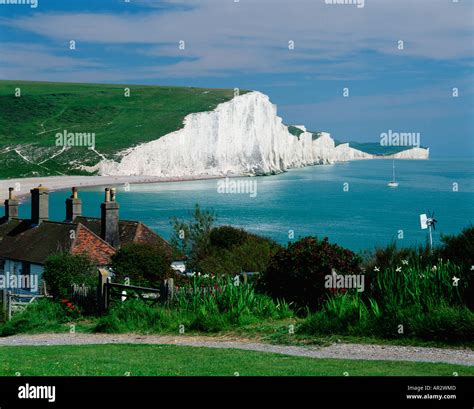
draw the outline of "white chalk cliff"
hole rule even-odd
[[[278,116],[276,106],[270,102],[268,96],[258,92],[250,92],[219,105],[213,111],[190,114],[185,119],[183,128],[153,141],[141,144],[121,152],[118,161],[103,159],[96,167],[100,175],[142,175],[176,177],[210,175],[214,176],[233,175],[255,175],[277,173],[293,168],[360,159],[372,159],[376,156],[351,148],[347,143],[336,146],[330,134],[322,132],[315,136],[303,127],[299,127],[303,132],[298,137],[291,134]],[[426,149],[416,148],[401,152],[395,155],[401,158],[426,159],[430,153]]]

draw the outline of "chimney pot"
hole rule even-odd
[[[33,224],[39,225],[43,221],[48,220],[48,189],[44,187],[40,184],[37,188],[35,188],[30,191],[31,195],[31,219]]]
[[[115,199],[115,188],[105,188],[105,201],[101,205],[101,238],[107,242],[114,247],[118,248],[120,245],[119,220],[119,206]]]
[[[19,203],[18,201],[14,199],[13,193],[14,189],[13,187],[9,187],[9,198],[4,202],[5,208],[5,216],[7,220],[18,219],[19,215]]]
[[[110,202],[110,188],[106,188],[105,191],[105,202]]]
[[[72,222],[74,221],[76,217],[81,216],[82,212],[82,202],[80,198],[79,200],[77,187],[73,187],[72,189],[72,193],[71,197],[67,198],[65,204],[66,202],[66,221],[68,222]]]

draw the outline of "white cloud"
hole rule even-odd
[[[391,56],[399,55],[400,59],[413,57],[441,60],[472,58],[473,18],[474,7],[465,2],[455,3],[443,0],[401,0],[367,1],[363,10],[350,6],[328,6],[321,0],[248,0],[237,3],[219,0],[170,0],[165,3],[181,7],[166,11],[150,8],[135,14],[132,2],[128,12],[119,14],[101,13],[39,13],[26,17],[0,20],[0,24],[50,39],[58,47],[66,46],[68,40],[94,44],[104,47],[110,44],[136,46],[137,51],[153,56],[188,57],[177,62],[152,64],[148,67],[135,67],[137,72],[160,72],[161,77],[212,75],[224,74],[231,71],[245,70],[260,73],[292,72],[296,74],[314,71],[314,62],[320,61],[333,63],[333,75],[338,78],[344,71],[344,64],[351,63],[354,69],[366,74],[368,67],[350,60],[357,53],[368,50]],[[162,8],[164,3],[142,1],[138,4]],[[397,50],[397,40],[405,40],[405,51]],[[287,47],[289,39],[295,41],[296,49],[291,52]],[[186,40],[186,51],[178,50],[179,40]],[[126,48],[132,66],[134,49]],[[51,55],[44,54],[45,64],[52,59]]]

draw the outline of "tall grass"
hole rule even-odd
[[[135,300],[118,304],[110,310],[108,314],[102,318],[95,330],[101,332],[144,332],[149,333],[167,331],[176,332],[180,329],[208,332],[217,332],[232,328],[248,325],[264,319],[278,319],[291,317],[293,314],[288,304],[284,302],[275,302],[268,296],[256,293],[254,286],[250,284],[237,283],[232,277],[213,278],[208,276],[196,276],[191,279],[191,284],[177,290],[174,302],[168,306],[151,306]]]
[[[369,290],[370,297],[372,297],[387,310],[393,311],[401,307],[413,305],[418,307],[423,310],[428,310],[442,304],[450,305],[457,304],[462,304],[462,294],[467,285],[466,280],[460,280],[457,286],[453,285],[453,277],[462,277],[463,273],[459,267],[448,261],[444,263],[441,259],[436,266],[422,268],[420,265],[404,265],[401,263],[397,266],[384,269],[383,271],[374,273],[370,279]]]
[[[377,336],[386,338],[409,337],[430,340],[456,342],[474,342],[474,315],[464,304],[463,294],[467,284],[465,276],[459,267],[449,262],[439,260],[437,265],[423,267],[419,264],[412,265],[404,263],[398,266],[386,268],[371,275],[369,285],[364,295],[351,290],[344,294],[331,295],[324,303],[321,310],[307,317],[300,329],[302,333]],[[457,286],[453,285],[453,276],[461,278]]]
[[[46,299],[41,299],[27,306],[26,310],[14,314],[11,320],[6,322],[2,325],[0,325],[0,336],[10,336],[18,333],[33,332],[56,331],[62,329],[64,324],[68,322],[68,318],[60,304]]]
[[[257,293],[253,284],[243,284],[236,279],[228,276],[219,277],[199,276],[194,276],[191,281],[191,286],[178,292],[176,296],[175,307],[182,311],[204,312],[208,314],[220,314],[225,313],[235,317],[243,315],[253,315],[259,318],[286,318],[292,315],[289,305],[286,302],[278,300],[275,302],[268,296]]]

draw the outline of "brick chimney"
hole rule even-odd
[[[9,191],[9,198],[4,202],[5,208],[5,216],[7,220],[18,219],[19,215],[19,203],[18,201],[14,199],[14,195],[13,194],[14,188],[10,186]]]
[[[115,188],[105,188],[105,201],[101,205],[101,238],[107,242],[114,247],[118,248],[120,246],[119,233],[119,206],[115,199],[116,199],[116,192]]]
[[[78,198],[78,192],[76,187],[72,187],[72,195],[68,198],[67,198],[65,202],[66,204],[66,221],[68,222],[72,222],[76,219],[75,218],[82,215],[82,200]]]
[[[36,188],[30,190],[31,196],[31,219],[33,224],[39,225],[43,221],[48,220],[48,197],[49,193],[47,188],[43,187],[41,184]]]

